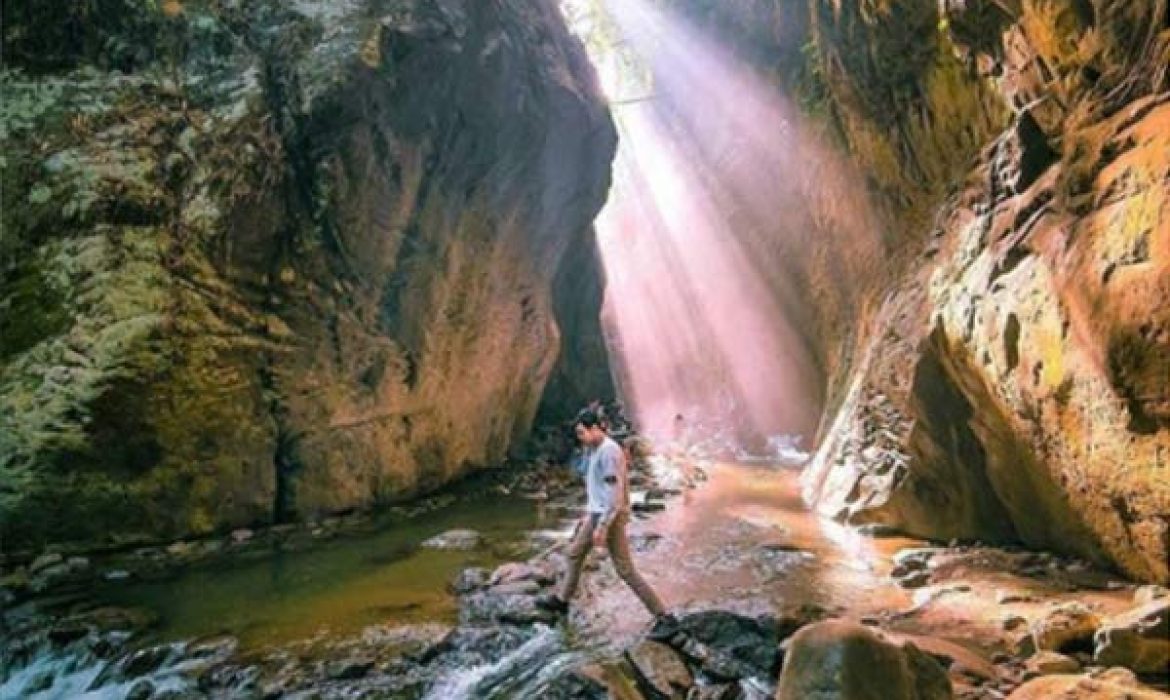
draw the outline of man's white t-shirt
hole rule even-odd
[[[628,508],[628,495],[624,487],[625,475],[624,455],[621,448],[614,440],[607,436],[588,456],[588,468],[586,474],[587,498],[587,509],[589,513],[605,514],[615,507],[620,508]]]

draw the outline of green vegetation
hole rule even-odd
[[[0,73],[0,173],[3,201],[0,248],[0,532],[9,550],[35,545],[39,540],[100,540],[112,529],[139,528],[157,533],[207,531],[214,524],[202,504],[213,500],[217,474],[237,469],[189,452],[164,459],[174,443],[192,444],[190,429],[208,429],[216,423],[251,426],[252,403],[219,400],[229,364],[222,355],[238,347],[248,319],[210,308],[203,292],[221,283],[207,257],[221,250],[224,218],[274,185],[284,164],[270,121],[256,112],[264,104],[255,72],[241,71],[219,16],[169,3],[127,1],[99,3],[9,3],[4,6],[7,69]],[[240,435],[261,450],[269,449],[264,435]],[[164,385],[161,399],[145,386]],[[180,504],[173,497],[176,491],[192,498]]]

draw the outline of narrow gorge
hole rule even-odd
[[[1161,0],[687,0],[20,0],[3,5],[0,134],[0,698],[531,698],[888,700],[1170,697],[1170,4]],[[556,585],[584,510],[591,453],[578,444],[582,415],[595,415],[626,451],[632,558],[670,607],[669,624],[644,613],[601,546],[566,617],[540,607]]]

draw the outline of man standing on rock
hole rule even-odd
[[[670,636],[676,629],[677,622],[666,610],[660,598],[638,572],[632,560],[626,529],[630,516],[628,464],[622,449],[607,433],[599,416],[590,409],[578,414],[574,424],[575,435],[587,450],[586,457],[587,514],[580,521],[568,549],[568,565],[556,594],[539,598],[537,603],[540,607],[562,614],[567,613],[570,601],[576,591],[582,569],[592,547],[607,546],[617,573],[655,617],[654,636]]]

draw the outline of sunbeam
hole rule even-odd
[[[806,313],[786,271],[789,261],[766,248],[768,236],[785,236],[783,250],[801,246],[814,228],[810,205],[803,200],[802,180],[828,168],[827,161],[807,135],[799,135],[794,111],[777,90],[685,22],[644,1],[606,2],[606,10],[621,37],[622,49],[594,57],[621,136],[610,197],[596,224],[609,287],[603,313],[618,386],[642,426],[651,433],[665,433],[678,415],[733,426],[743,442],[781,433],[811,434],[822,400],[821,372],[808,332],[800,329]],[[629,70],[631,53],[650,79]],[[842,228],[863,228],[855,220],[838,222]]]

